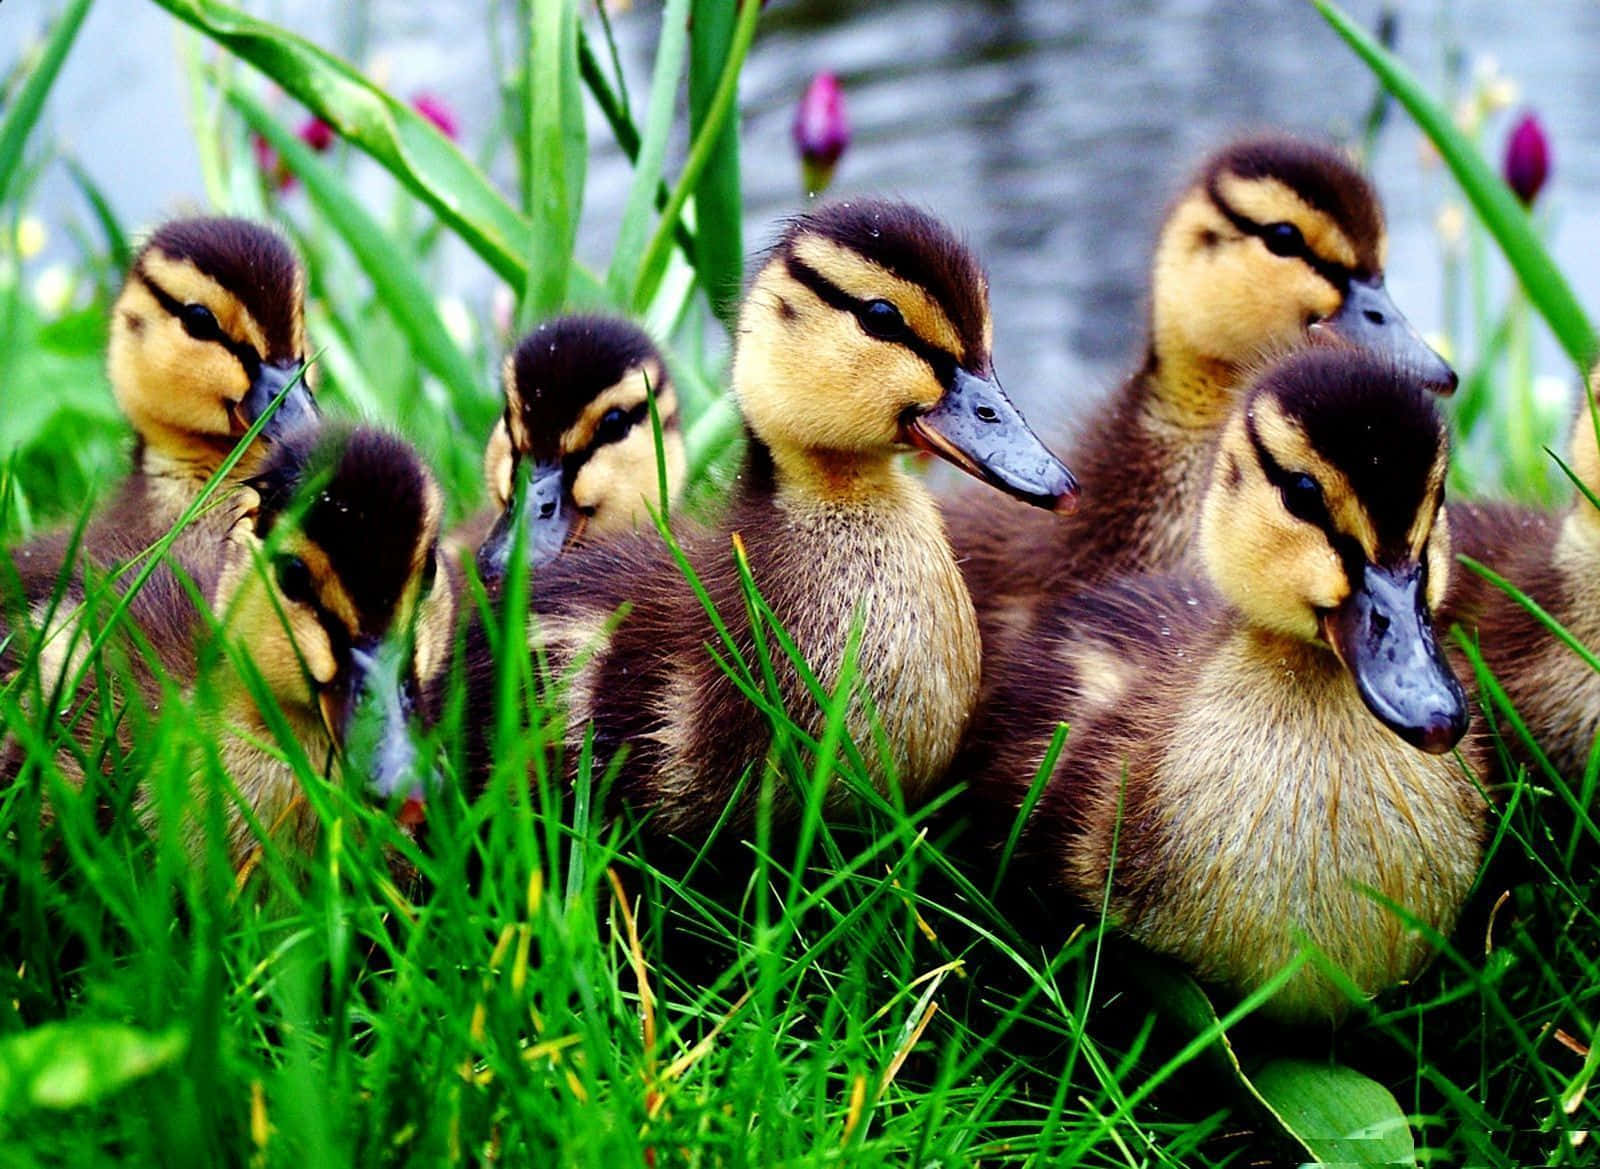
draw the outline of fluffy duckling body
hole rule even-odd
[[[649,507],[660,507],[660,477],[664,470],[669,501],[681,491],[687,467],[675,391],[659,351],[641,328],[623,319],[597,316],[568,316],[545,322],[524,338],[506,358],[501,375],[507,406],[486,448],[485,471],[495,516],[470,526],[466,539],[476,548],[479,572],[487,582],[503,576],[521,524],[524,553],[531,568],[540,566],[580,539],[604,539],[649,525]],[[653,395],[661,429],[661,465],[658,460],[648,398]],[[526,487],[518,492],[519,477],[526,475]]]
[[[358,739],[362,757],[353,761],[378,797],[421,796],[409,728],[425,688],[444,669],[451,647],[456,597],[438,548],[442,496],[428,469],[406,443],[378,430],[330,428],[298,433],[277,444],[250,484],[260,503],[248,518],[249,535],[223,569],[216,607],[223,635],[236,646],[219,678],[221,759],[241,798],[229,809],[229,848],[237,863],[256,842],[243,808],[267,831],[284,827],[289,839],[307,846],[316,822],[301,798],[294,768],[266,745],[276,739],[246,676],[252,670],[279,707],[312,768],[320,769]]]
[[[1285,354],[1317,341],[1362,347],[1410,365],[1431,389],[1452,391],[1457,375],[1427,346],[1391,301],[1384,287],[1385,228],[1380,202],[1367,180],[1340,152],[1278,134],[1240,140],[1210,156],[1170,211],[1159,237],[1152,268],[1148,342],[1142,366],[1093,414],[1067,459],[1090,485],[1082,509],[1067,523],[1052,523],[971,491],[949,505],[952,539],[985,623],[985,633],[1025,620],[1034,602],[1131,572],[1171,570],[1184,562],[1209,471],[1211,445],[1253,370],[1267,355]]]
[[[1520,605],[1473,571],[1463,568],[1445,608],[1445,618],[1457,620],[1477,642],[1485,661],[1540,748],[1559,773],[1575,785],[1584,774],[1600,727],[1600,676]],[[1586,647],[1600,646],[1600,512],[1579,492],[1566,510],[1556,512],[1501,503],[1479,503],[1451,509],[1458,552],[1479,561],[1524,592]],[[1578,480],[1592,491],[1600,491],[1600,450],[1587,400],[1577,412],[1567,463]],[[1528,754],[1516,733],[1506,735],[1515,756],[1526,759]],[[1589,375],[1589,398],[1600,391],[1599,367]]]
[[[1026,848],[1060,913],[1094,913],[1109,890],[1110,917],[1135,939],[1239,994],[1257,989],[1294,957],[1303,935],[1367,995],[1414,975],[1429,956],[1425,940],[1365,890],[1372,890],[1446,933],[1477,871],[1486,812],[1472,777],[1448,754],[1467,728],[1467,699],[1435,641],[1429,610],[1443,596],[1451,566],[1441,498],[1447,447],[1438,414],[1414,378],[1363,354],[1313,350],[1269,371],[1224,424],[1198,529],[1205,574],[1135,576],[1058,601],[1042,614],[1031,652],[999,663],[993,720],[979,730],[994,752],[973,779],[979,798],[1008,829],[1037,774],[1058,720],[1071,726],[1064,750],[1025,828]],[[1334,983],[1308,965],[1297,972],[1267,1006],[1279,1018],[1305,1022],[1338,1018],[1350,1004]]]
[[[733,545],[741,547],[756,586],[825,689],[837,687],[853,629],[859,630],[854,688],[846,722],[884,790],[896,783],[909,802],[921,797],[946,769],[976,699],[980,654],[973,610],[930,493],[895,460],[910,445],[926,447],[1006,490],[1046,507],[1070,507],[1076,489],[1070,474],[1032,435],[993,377],[986,277],[974,257],[937,220],[902,204],[862,201],[826,208],[793,220],[761,267],[741,310],[732,382],[748,428],[748,454],[728,514],[713,531],[682,537],[688,557],[751,668],[760,671]],[[722,645],[697,597],[659,539],[649,535],[573,550],[533,579],[534,631],[558,666],[570,664],[569,735],[575,749],[592,720],[598,760],[628,750],[614,793],[652,814],[651,827],[660,833],[700,834],[718,818],[747,772],[755,772],[733,821],[747,825],[771,740],[769,720],[722,671],[707,648]],[[768,632],[779,690],[791,717],[814,736],[823,732],[824,712]],[[795,801],[786,789],[777,791],[777,815],[793,813]],[[632,606],[618,624],[612,618],[624,602]],[[872,728],[882,728],[881,759]]]

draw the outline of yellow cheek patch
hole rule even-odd
[[[1445,444],[1441,442],[1440,453],[1430,470],[1424,500],[1407,533],[1407,547],[1413,557],[1420,559],[1425,553],[1432,535],[1445,521],[1445,513],[1442,504],[1442,496],[1448,458]],[[1436,502],[1440,505],[1435,509]]]
[[[959,364],[968,365],[971,360],[984,355],[968,354],[955,327],[941,305],[922,287],[892,274],[887,269],[832,241],[818,236],[804,236],[795,244],[796,257],[851,297],[863,301],[885,298],[895,304],[913,332],[925,342],[955,356]],[[986,332],[988,318],[985,312]]]
[[[512,489],[513,451],[511,439],[506,420],[503,416],[497,421],[486,446],[484,461],[484,476],[489,493],[496,506],[503,507],[510,497]]]
[[[571,496],[578,507],[592,511],[593,515],[585,531],[586,537],[604,537],[649,523],[648,507],[659,507],[659,481],[653,435],[646,427],[636,427],[624,440],[599,447],[583,465],[573,483]],[[681,463],[681,438],[674,433],[663,435],[663,449],[668,465],[669,494],[675,492],[673,466]]]
[[[209,308],[227,336],[250,345],[258,355],[268,353],[267,340],[260,326],[234,295],[213,279],[203,273],[190,261],[178,261],[153,250],[142,259],[141,265],[148,278],[164,292],[182,304],[199,303]]]
[[[1348,268],[1356,268],[1359,262],[1356,248],[1331,216],[1313,207],[1289,187],[1277,179],[1267,178],[1248,179],[1224,173],[1217,182],[1217,190],[1227,205],[1238,214],[1258,224],[1289,222],[1297,226],[1309,247],[1316,256]]]

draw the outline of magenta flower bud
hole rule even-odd
[[[1541,123],[1535,114],[1528,112],[1519,120],[1508,139],[1503,168],[1503,178],[1526,207],[1531,206],[1542,189],[1549,175],[1550,163],[1549,143]]]
[[[276,149],[260,133],[252,133],[251,144],[257,166],[274,191],[287,192],[295,186],[298,180],[279,155]]]
[[[795,143],[801,157],[804,182],[808,194],[818,194],[828,186],[837,162],[850,144],[851,132],[842,89],[836,76],[830,72],[816,74],[806,89],[797,108],[792,130]]]
[[[457,120],[452,110],[438,97],[425,93],[420,93],[413,96],[411,104],[416,111],[433,124],[448,138],[455,142],[459,138]]]
[[[298,132],[301,141],[318,153],[326,152],[332,146],[335,135],[332,126],[320,118],[312,117],[302,124]]]

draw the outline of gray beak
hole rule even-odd
[[[246,428],[255,423],[281,395],[282,399],[261,433],[268,440],[278,439],[304,425],[315,422],[321,415],[304,377],[305,364],[301,362],[262,364],[238,408],[238,413]]]
[[[536,568],[555,558],[574,535],[579,516],[577,508],[566,498],[564,472],[560,462],[552,461],[535,465],[527,479],[514,493],[476,554],[480,577],[487,582],[504,577],[517,542],[518,526],[522,529],[521,551],[529,568]]]
[[[1431,391],[1446,395],[1454,392],[1459,380],[1455,371],[1423,338],[1392,302],[1381,277],[1369,282],[1351,280],[1343,305],[1338,312],[1312,326],[1313,330],[1322,330],[1348,343],[1389,358],[1402,368],[1418,376]]]
[[[340,683],[331,716],[339,721],[336,730],[346,759],[364,774],[368,791],[384,802],[403,795],[408,802],[420,803],[425,797],[425,787],[411,726],[418,709],[418,688],[403,637],[392,637],[380,642],[366,638],[351,648],[349,673]]]

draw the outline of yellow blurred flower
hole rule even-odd
[[[1459,203],[1451,201],[1442,205],[1435,218],[1435,229],[1444,245],[1452,250],[1458,249],[1464,240],[1467,226],[1465,211]]]
[[[16,233],[16,245],[18,253],[23,260],[32,259],[42,252],[48,241],[48,231],[42,220],[33,215],[24,215],[18,222]]]
[[[36,304],[46,317],[55,318],[65,313],[70,306],[75,289],[75,281],[67,264],[55,263],[47,266],[40,272],[34,283],[33,293]]]

